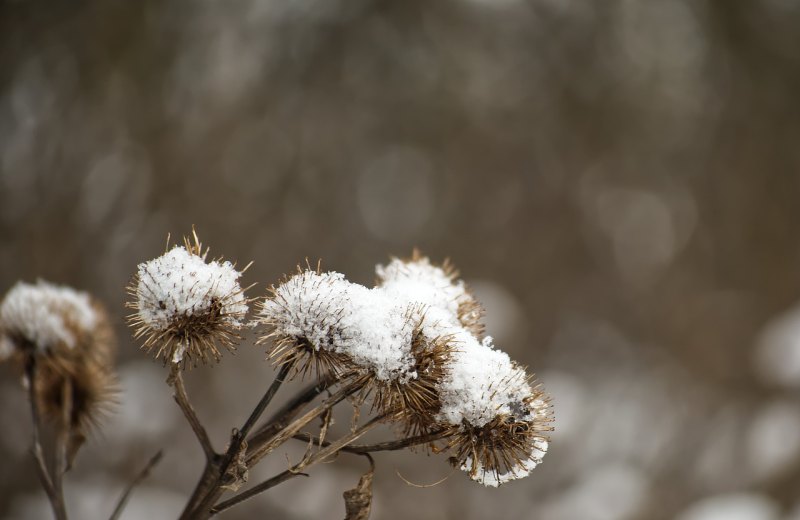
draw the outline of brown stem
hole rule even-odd
[[[247,466],[251,467],[257,463],[275,448],[296,434],[302,428],[307,424],[349,396],[361,389],[366,382],[366,377],[360,377],[344,387],[323,402],[318,406],[307,412],[299,418],[295,420],[284,428],[276,435],[260,446],[252,446],[247,459]]]
[[[195,434],[204,452],[207,461],[213,460],[216,455],[211,443],[208,435],[204,427],[197,416],[195,411],[189,400],[184,384],[181,371],[179,365],[173,364],[170,375],[167,381],[169,385],[174,387],[174,399],[181,409]]]
[[[110,520],[117,520],[123,511],[132,492],[135,487],[148,476],[153,467],[161,460],[163,453],[160,449],[149,461],[143,469],[128,485],[119,499],[116,506],[109,519]]]
[[[238,433],[239,437],[239,443],[246,438],[250,431],[263,413],[274,397],[278,390],[285,380],[292,367],[292,363],[288,363],[282,366],[278,374],[260,401]],[[234,453],[238,452],[238,447],[233,451]]]
[[[299,475],[301,470],[317,463],[344,449],[350,443],[358,439],[380,423],[387,415],[383,415],[374,418],[361,427],[333,442],[327,443],[326,447],[310,457],[305,457],[292,467],[264,482],[230,499],[220,503],[210,510],[212,515],[219,513],[251,498],[289,479]]]
[[[228,448],[223,456],[216,455],[209,459],[203,474],[181,518],[203,518],[206,513],[222,494],[222,488],[227,482],[229,468],[241,451],[247,436],[276,394],[292,367],[292,364],[285,364],[281,369],[274,380],[241,428],[232,432]]]
[[[53,477],[53,486],[60,508],[66,511],[63,494],[63,477],[66,471],[67,463],[67,447],[71,431],[71,423],[73,403],[73,391],[70,379],[65,377],[62,387],[61,415],[59,428],[56,437]]]
[[[34,356],[30,355],[26,358],[25,367],[32,420],[32,443],[31,452],[36,462],[37,473],[53,510],[54,515],[57,520],[66,520],[67,516],[63,501],[59,499],[57,494],[45,460],[44,453],[40,439],[40,432],[41,424],[36,393],[36,361]]]
[[[220,503],[211,509],[211,516],[215,515],[255,496],[290,479],[300,476],[309,476],[301,472],[296,472],[288,469],[283,472],[254,487],[235,496],[230,499]]]
[[[448,435],[448,430],[444,429],[440,429],[426,434],[390,441],[365,445],[351,445],[343,447],[340,451],[356,454],[367,454],[372,452],[385,451],[395,451],[432,442],[443,438]],[[307,442],[311,441],[319,445],[319,439],[307,433],[298,433],[293,436],[293,438]],[[323,441],[321,445],[326,446],[330,443]]]
[[[248,445],[253,446],[258,446],[270,439],[289,424],[303,408],[307,405],[336,382],[336,378],[329,374],[321,378],[319,382],[306,388],[289,401],[270,418],[264,426],[254,433],[248,441]]]

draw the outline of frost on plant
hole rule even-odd
[[[476,481],[492,487],[527,475],[541,460],[546,451],[551,419],[549,400],[540,388],[532,385],[529,376],[503,352],[495,348],[490,337],[482,337],[482,308],[450,266],[438,267],[417,253],[409,261],[394,259],[386,266],[377,266],[378,286],[371,288],[348,282],[341,274],[304,270],[272,288],[272,295],[262,306],[258,320],[268,328],[264,338],[275,340],[272,355],[279,364],[295,364],[304,373],[312,369],[342,374],[348,370],[369,378],[369,390],[373,395],[373,408],[393,416],[406,433],[420,434],[441,431],[447,449],[454,453],[460,467]]]
[[[222,357],[217,343],[230,350],[234,348],[248,310],[248,301],[239,283],[240,273],[231,262],[219,260],[206,261],[207,249],[204,253],[195,233],[193,243],[187,239],[183,246],[176,246],[156,259],[140,264],[129,290],[133,300],[127,305],[136,311],[129,319],[136,329],[135,336],[145,338],[143,348],[177,365],[200,360],[205,363],[211,358],[217,361]]]

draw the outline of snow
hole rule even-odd
[[[64,286],[58,286],[41,280],[34,284],[19,282],[10,289],[0,305],[0,326],[6,333],[23,337],[33,344],[37,352],[42,353],[62,345],[72,349],[78,341],[77,334],[89,331],[95,327],[98,318],[92,306],[89,295]],[[11,341],[4,340],[3,352],[8,353]]]
[[[136,291],[138,302],[138,313],[144,325],[159,331],[168,329],[176,318],[184,316],[203,316],[211,313],[216,305],[221,305],[220,314],[223,321],[236,328],[242,325],[242,320],[248,309],[247,301],[238,281],[241,275],[230,262],[213,261],[206,263],[205,258],[191,253],[182,246],[176,246],[172,250],[153,260],[139,264]],[[179,348],[175,354],[179,359],[182,353]]]
[[[379,280],[379,286],[389,294],[396,298],[419,303],[432,308],[436,308],[447,312],[454,323],[458,323],[458,308],[460,304],[469,302],[472,298],[462,280],[456,280],[442,268],[431,264],[428,258],[424,257],[410,261],[405,261],[395,258],[386,266],[380,265],[376,266],[376,274]]]

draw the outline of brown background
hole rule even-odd
[[[169,518],[199,471],[201,453],[171,400],[163,368],[138,352],[124,324],[124,286],[138,263],[162,252],[167,232],[179,237],[195,225],[213,253],[254,265],[245,277],[258,293],[307,257],[362,283],[372,282],[374,265],[419,246],[436,260],[451,257],[489,309],[488,328],[501,347],[535,371],[554,396],[557,431],[545,463],[529,478],[492,491],[457,473],[435,488],[409,488],[394,472],[423,485],[450,473],[445,458],[405,453],[378,456],[374,518],[600,520],[674,518],[700,499],[723,496],[747,520],[792,519],[800,487],[800,171],[800,30],[800,4],[789,0],[643,1],[621,0],[305,1],[4,1],[0,4],[0,290],[39,277],[89,290],[108,304],[120,335],[121,404],[79,459],[67,486],[74,518],[106,518],[117,492],[150,454],[163,446],[166,459],[136,496],[126,518]],[[188,374],[189,389],[218,444],[251,408],[274,375],[261,350],[246,342],[235,357]],[[22,390],[10,370],[0,374],[0,517],[39,518],[43,498],[26,454],[29,430]],[[344,456],[222,518],[343,518],[342,492],[356,483],[364,463]],[[287,465],[280,454],[252,478],[265,478]]]

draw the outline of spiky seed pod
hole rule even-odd
[[[249,303],[238,280],[244,271],[237,271],[234,264],[220,259],[207,262],[208,248],[204,251],[196,233],[193,233],[193,241],[185,237],[183,246],[176,246],[158,258],[139,264],[137,272],[127,290],[132,299],[125,305],[136,311],[127,318],[136,339],[144,338],[142,349],[153,354],[156,359],[163,357],[165,363],[170,362],[183,368],[201,361],[205,364],[212,359],[218,362],[221,358],[220,345],[232,352],[241,337],[238,331],[243,327]]]
[[[387,266],[376,266],[377,285],[398,296],[446,311],[463,327],[480,339],[484,333],[484,327],[482,320],[485,310],[463,281],[459,279],[459,272],[448,259],[440,266],[431,263],[430,259],[415,248],[410,258],[405,259],[393,258]]]
[[[110,370],[95,360],[89,359],[82,363],[68,366],[49,364],[42,364],[37,367],[37,383],[35,388],[38,404],[43,416],[56,423],[60,422],[62,417],[62,405],[65,401],[64,391],[70,391],[67,402],[71,403],[71,407],[68,426],[70,430],[84,434],[99,424],[100,419],[108,412],[115,401],[117,392],[116,379]]]
[[[81,352],[87,349],[94,353],[110,346],[101,344],[103,338],[94,339],[94,335],[100,333],[100,329],[108,326],[98,303],[93,302],[89,295],[67,287],[54,285],[41,280],[34,284],[19,282],[10,289],[0,304],[0,328],[4,337],[5,352],[9,355],[34,355],[40,357],[65,358],[81,356]]]
[[[61,428],[65,428],[69,436],[68,456],[72,459],[92,428],[98,424],[103,415],[113,404],[116,387],[113,371],[113,361],[115,346],[113,331],[103,306],[85,293],[41,281],[34,285],[19,283],[10,290],[0,305],[1,340],[20,371],[33,366],[34,381],[26,380],[27,385],[33,385],[35,399],[42,416]],[[69,405],[67,420],[64,424],[65,404]],[[65,399],[64,391],[69,391],[69,399]]]
[[[460,427],[455,427],[448,438],[448,449],[454,453],[458,466],[469,474],[470,478],[487,486],[496,487],[511,480],[525,477],[540,463],[547,450],[549,439],[547,435],[552,429],[552,416],[548,397],[538,387],[533,393],[516,402],[510,403],[509,407],[514,413],[501,413],[482,426],[472,426],[466,419]]]
[[[383,381],[373,380],[374,392],[373,408],[383,413],[393,413],[405,436],[413,436],[427,434],[440,426],[436,418],[441,406],[441,401],[439,397],[438,386],[443,377],[454,347],[447,336],[427,337],[421,322],[416,328],[413,335],[411,351],[414,359],[413,376],[404,381],[398,380]]]
[[[304,269],[298,266],[296,274],[284,278],[277,286],[270,287],[268,296],[261,304],[256,322],[264,327],[264,332],[258,340],[259,344],[272,343],[268,355],[278,365],[290,364],[293,368],[293,375],[300,374],[303,378],[311,371],[319,376],[330,374],[337,378],[352,372],[355,368],[350,359],[336,349],[336,341],[345,335],[342,322],[347,306],[347,292],[350,285],[340,273],[321,273],[319,269]]]

